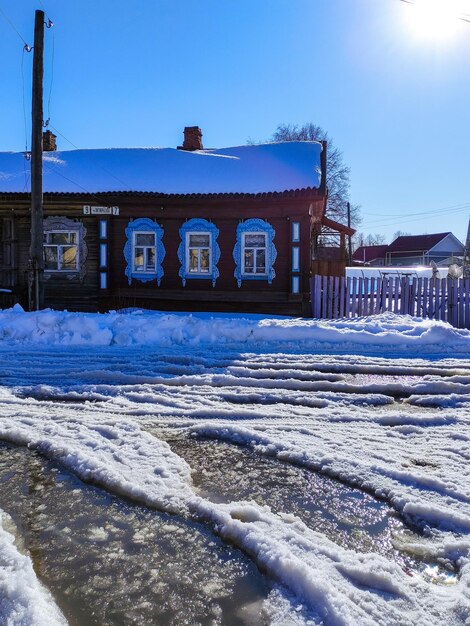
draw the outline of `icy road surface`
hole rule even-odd
[[[387,315],[348,322],[317,322],[129,313],[100,316],[57,313],[24,314],[17,309],[0,315],[0,439],[39,451],[86,481],[183,520],[197,520],[221,539],[242,550],[279,587],[264,600],[263,611],[274,625],[314,624],[363,626],[431,626],[467,624],[470,613],[470,402],[470,332],[455,330],[445,324]],[[331,477],[386,501],[418,534],[398,535],[393,550],[369,552],[328,532],[319,518],[303,514],[301,504],[288,508],[272,484],[273,497],[261,503],[259,493],[241,501],[245,494],[220,472],[215,490],[191,474],[191,458],[170,441],[190,437],[240,445],[256,455]],[[0,594],[15,600],[17,606],[33,606],[36,589],[21,584],[24,556],[12,553],[11,529],[0,534]],[[410,572],[394,554],[394,549],[436,564],[435,570]],[[2,619],[10,626],[35,624],[11,602]],[[62,623],[59,611],[52,612],[49,624]],[[248,468],[242,461],[238,468],[241,479]],[[446,578],[442,571],[457,571],[457,577]],[[8,586],[2,577],[7,559]]]

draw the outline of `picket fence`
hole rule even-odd
[[[470,329],[470,279],[398,277],[370,278],[357,277],[351,278],[316,275],[311,278],[311,293],[312,317],[322,319],[348,318],[361,317],[390,311],[395,313],[446,321],[455,327]]]

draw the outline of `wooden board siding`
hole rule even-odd
[[[82,221],[87,230],[86,240],[88,251],[85,274],[82,281],[54,274],[46,282],[46,306],[76,310],[105,310],[122,306],[136,306],[167,310],[201,310],[253,312],[294,315],[308,314],[309,305],[310,247],[310,234],[313,224],[320,219],[324,208],[324,198],[316,192],[309,196],[295,193],[247,197],[225,196],[169,197],[159,198],[136,194],[110,196],[99,198],[86,196],[62,197],[45,195],[44,216],[65,217]],[[265,219],[275,230],[274,242],[277,252],[277,258],[274,266],[276,275],[271,284],[263,280],[244,280],[239,288],[234,276],[235,264],[233,257],[237,227],[240,221],[253,218]],[[126,241],[125,230],[130,220],[145,217],[158,222],[164,230],[163,241],[167,253],[163,262],[164,275],[159,288],[154,280],[145,284],[135,279],[130,286],[125,274],[126,264],[123,251]],[[210,279],[188,279],[185,288],[179,275],[180,263],[177,253],[180,242],[179,228],[191,218],[202,218],[213,222],[219,230],[218,243],[222,255],[218,263],[219,275],[214,288]],[[19,283],[26,294],[30,231],[28,200],[24,198],[14,204],[15,221],[18,228],[18,271]],[[99,289],[99,227],[100,215],[83,215],[83,205],[119,206],[119,215],[108,215],[108,248],[107,289]],[[292,245],[300,247],[300,294],[292,294]],[[292,243],[292,220],[300,223],[301,242]],[[0,216],[7,211],[12,212],[12,203],[3,203],[0,197]]]
[[[271,202],[257,203],[256,209],[246,201],[224,203],[220,201],[209,203],[191,202],[186,205],[179,204],[162,208],[142,203],[120,204],[120,215],[109,220],[110,265],[108,277],[109,293],[100,297],[100,308],[106,308],[110,298],[119,301],[125,300],[127,306],[132,299],[135,306],[148,306],[167,309],[182,307],[197,309],[231,310],[281,312],[284,304],[286,313],[301,315],[305,308],[301,302],[309,299],[309,275],[310,255],[309,236],[312,219],[309,215],[309,204],[304,199],[301,203]],[[275,230],[274,242],[277,252],[275,266],[276,276],[271,284],[262,280],[244,280],[239,288],[234,276],[235,264],[233,257],[237,227],[241,219],[260,218],[268,221]],[[166,254],[163,263],[164,274],[159,288],[154,280],[144,283],[134,279],[129,287],[125,273],[126,263],[123,252],[126,241],[125,230],[130,220],[145,217],[156,220],[164,230],[163,242]],[[210,279],[188,279],[184,288],[179,274],[180,262],[177,252],[181,241],[179,231],[185,221],[194,218],[202,218],[213,222],[220,231],[217,241],[222,255],[218,263],[219,275],[214,288]],[[299,221],[301,225],[300,262],[301,291],[304,295],[291,295],[291,221]],[[321,211],[322,203],[317,206],[317,212]]]
[[[79,311],[96,311],[98,307],[98,294],[99,242],[98,220],[94,217],[87,217],[81,216],[81,220],[87,230],[86,241],[88,252],[86,262],[85,272],[82,279],[77,277],[69,278],[66,274],[51,273],[49,278],[45,277],[45,305],[57,309],[67,309]]]

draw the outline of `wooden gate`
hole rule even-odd
[[[311,278],[311,293],[312,317],[321,319],[352,318],[377,314],[388,311],[396,313],[445,321],[458,328],[470,328],[470,279],[445,279],[406,277],[365,278],[361,277],[347,278],[316,275]]]

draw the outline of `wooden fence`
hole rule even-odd
[[[386,311],[445,321],[458,328],[470,328],[470,279],[390,277],[384,278],[350,278],[316,275],[311,278],[311,292],[312,314],[314,318],[330,319],[339,318],[352,318],[378,314]]]

